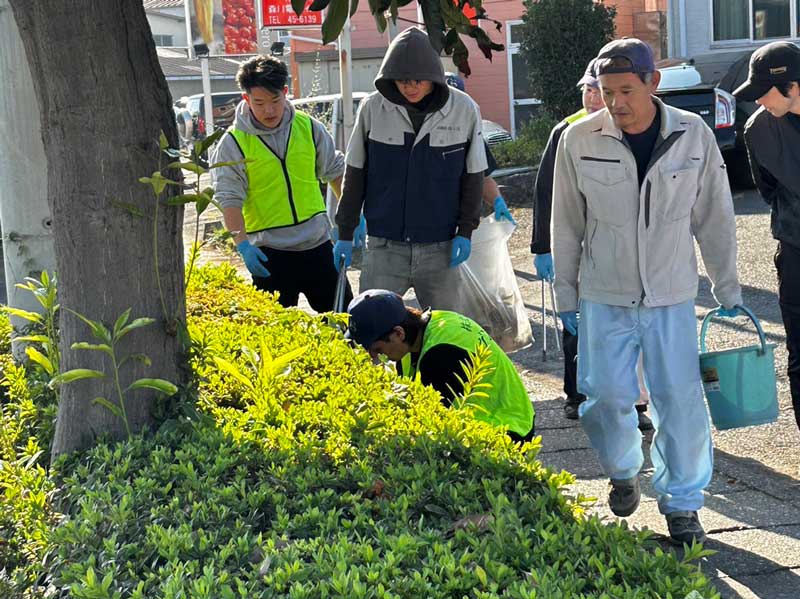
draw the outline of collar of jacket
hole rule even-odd
[[[402,115],[407,113],[404,106],[392,102],[383,96],[381,95],[382,104],[384,109],[389,110],[394,109],[400,111]],[[453,104],[453,94],[450,93],[447,100],[444,105],[436,112],[440,112],[444,117],[448,114],[452,108]]]
[[[661,126],[660,137],[667,140],[675,131],[686,131],[685,123],[681,123],[679,111],[663,103],[660,99],[653,97],[653,100],[661,114]],[[601,135],[613,137],[619,140],[623,140],[623,131],[617,127],[613,120],[609,111],[606,108],[603,112],[603,118]]]

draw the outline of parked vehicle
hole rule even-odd
[[[719,148],[724,151],[731,150],[736,146],[736,100],[729,92],[712,85],[703,83],[700,74],[691,63],[667,63],[659,69],[662,78],[656,94],[666,104],[698,114],[714,132]]]
[[[737,101],[735,123],[736,143],[733,149],[726,153],[725,158],[728,165],[728,171],[732,181],[737,187],[750,188],[755,186],[750,170],[749,161],[744,140],[744,127],[747,121],[756,111],[759,107],[755,102]],[[753,49],[742,54],[729,68],[718,84],[721,89],[732,92],[747,80],[750,57]]]
[[[178,120],[178,127],[182,143],[185,145],[204,138],[207,134],[206,127],[205,103],[203,94],[195,94],[187,98],[185,108],[182,112],[183,125]],[[218,92],[212,93],[212,103],[215,129],[227,129],[233,122],[237,106],[243,97],[240,91],[234,92]]]

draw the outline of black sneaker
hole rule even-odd
[[[678,545],[686,544],[691,545],[694,541],[703,543],[706,539],[706,534],[700,522],[696,511],[679,511],[666,514],[666,519],[669,531],[669,538],[672,543]]]
[[[566,399],[566,403],[564,407],[564,414],[565,418],[572,420],[579,420],[579,413],[578,409],[580,405],[586,399],[583,397],[569,397]]]
[[[638,507],[640,502],[640,489],[639,478],[638,475],[628,479],[611,479],[610,482],[612,488],[609,495],[609,505],[613,513],[619,517],[626,517],[632,515]]]

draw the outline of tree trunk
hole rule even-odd
[[[48,198],[53,220],[57,268],[60,284],[62,369],[89,368],[105,371],[108,377],[62,385],[52,456],[90,446],[98,436],[125,437],[124,423],[92,399],[102,397],[116,403],[117,398],[111,361],[99,352],[70,350],[75,341],[94,341],[87,326],[66,309],[73,310],[110,327],[125,310],[132,307],[132,317],[156,317],[158,323],[132,332],[119,344],[123,354],[146,353],[152,360],[151,368],[132,360],[120,370],[122,389],[135,377],[161,377],[180,385],[185,375],[185,359],[176,332],[176,323],[185,321],[181,227],[183,209],[159,204],[157,219],[152,191],[137,180],[159,169],[159,132],[163,129],[172,146],[177,148],[177,134],[169,91],[158,61],[141,0],[9,0],[25,47],[37,95],[48,170]],[[153,393],[139,391],[125,397],[128,420],[134,433],[152,422]],[[162,308],[154,261],[158,260],[166,317]],[[154,251],[154,223],[157,232],[158,250]]]
[[[8,0],[0,0],[0,182],[0,219],[2,223],[4,271],[6,295],[5,302],[10,306],[41,313],[41,306],[29,292],[17,289],[15,285],[29,276],[38,277],[41,271],[55,272],[55,257],[50,212],[47,200],[47,166],[42,139],[39,113],[30,71],[26,62],[25,51]],[[17,330],[29,322],[12,316],[12,323]]]

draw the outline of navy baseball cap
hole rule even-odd
[[[595,58],[590,61],[583,76],[577,83],[578,88],[584,85],[597,88],[599,86],[599,81],[597,77],[596,67],[597,59]]]
[[[622,38],[608,43],[601,49],[596,58],[596,74],[634,73],[641,74],[651,73],[656,70],[653,50],[648,44],[636,38]],[[630,66],[618,67],[611,66],[610,61],[614,58],[626,58]]]
[[[752,54],[750,59],[748,80],[733,92],[734,96],[741,100],[748,101],[755,101],[768,93],[773,86],[800,80],[800,47],[790,42],[774,42],[761,47]]]
[[[398,294],[387,290],[379,289],[363,291],[351,301],[347,310],[350,316],[348,330],[345,335],[346,339],[351,339],[368,350],[372,344],[396,326],[400,325],[406,317],[407,312],[402,299]]]

